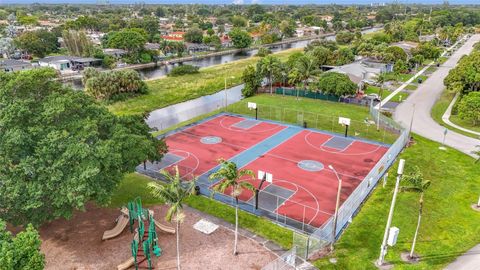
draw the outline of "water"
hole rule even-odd
[[[188,61],[182,62],[185,64],[197,66],[202,68],[226,63],[251,57],[257,54],[258,49],[242,52],[232,53],[224,55],[211,56],[199,59]],[[148,80],[160,78],[166,76],[174,66],[179,64],[168,64],[154,67],[137,70],[143,78]],[[303,48],[307,46],[312,40],[303,40],[285,44],[270,47],[272,52],[277,52],[289,49],[296,48]],[[81,80],[77,80],[68,83],[76,89],[81,89],[83,88]],[[368,29],[362,31],[364,34],[373,32],[378,31],[381,27],[376,27]],[[327,40],[335,41],[335,35],[330,35],[325,37],[326,41]]]
[[[259,49],[255,49],[249,51],[232,53],[230,54],[213,56],[209,57],[201,58],[196,60],[188,61],[183,62],[183,64],[197,66],[202,68],[226,63],[243,59],[249,58],[256,55]],[[164,76],[169,73],[171,69],[175,66],[180,64],[169,64],[161,66],[143,69],[138,71],[144,79],[156,79]],[[272,52],[277,52],[293,48],[302,48],[306,47],[309,41],[305,40],[292,43],[269,47]]]

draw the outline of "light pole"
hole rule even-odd
[[[224,84],[225,100],[225,111],[228,105],[227,98],[227,77],[224,78],[225,86]],[[231,80],[232,79],[236,78],[234,76],[230,76]]]
[[[332,239],[331,245],[330,247],[330,251],[333,251],[334,248],[333,248],[336,236],[337,223],[338,215],[338,211],[340,200],[341,191],[342,185],[342,180],[341,178],[335,169],[332,165],[327,166],[334,172],[337,178],[338,182],[338,188],[336,202],[334,218],[333,224]]]
[[[391,206],[390,208],[386,226],[382,243],[380,253],[380,255],[376,263],[379,266],[383,265],[385,256],[387,252],[387,242],[389,231],[391,224],[394,209],[400,181],[402,177],[405,161],[404,159],[400,159],[400,160],[397,172],[397,177],[394,192],[392,199]]]

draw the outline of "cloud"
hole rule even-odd
[[[244,0],[234,0],[233,3],[233,4],[238,5],[243,5],[244,4]]]
[[[260,0],[251,0],[251,4],[260,4]]]

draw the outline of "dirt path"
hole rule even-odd
[[[64,270],[73,269],[116,269],[116,266],[130,257],[130,246],[133,236],[129,231],[127,227],[121,235],[116,238],[105,241],[100,240],[104,231],[113,228],[120,211],[113,209],[98,208],[94,206],[89,206],[86,212],[77,212],[72,219],[68,221],[61,219],[41,227],[40,232],[42,240],[42,251],[46,256],[46,269],[60,269]],[[181,225],[180,235],[181,249],[181,263],[182,269],[259,269],[274,259],[275,255],[254,241],[244,237],[239,237],[239,255],[233,256],[233,232],[221,226],[218,230],[209,236],[197,231],[192,227],[201,217],[196,213],[187,209],[185,222]],[[156,269],[176,269],[175,235],[159,232],[159,245],[162,249],[162,255],[154,261]],[[155,211],[155,216],[157,220],[165,224],[163,217],[166,209],[163,205],[149,208]]]

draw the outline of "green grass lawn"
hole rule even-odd
[[[406,172],[414,165],[418,165],[425,178],[433,182],[424,197],[425,207],[416,250],[422,257],[421,263],[413,265],[405,264],[400,259],[400,252],[409,250],[412,241],[417,219],[419,194],[399,193],[392,224],[400,229],[397,245],[389,248],[386,260],[394,263],[397,269],[440,269],[473,246],[480,242],[480,213],[472,210],[469,205],[476,202],[480,193],[480,164],[475,164],[471,157],[452,149],[446,151],[438,150],[439,144],[415,135],[416,144],[404,151],[400,156],[406,160]],[[336,249],[333,255],[339,262],[335,265],[330,263],[327,257],[314,262],[319,269],[376,269],[373,263],[378,257],[392,195],[396,168],[392,168],[386,189],[379,185],[365,204],[360,212],[335,245]]]
[[[408,97],[408,93],[402,92],[400,92],[391,99],[392,102],[400,102],[404,100]],[[381,88],[376,86],[372,86],[370,85],[366,88],[365,93],[368,94],[373,94],[371,93],[378,94],[379,96]],[[392,93],[392,91],[385,89],[383,89],[382,96],[382,100],[384,99]]]
[[[448,125],[443,122],[442,117],[448,107],[454,96],[454,94],[447,91],[444,91],[439,99],[432,108],[431,115],[434,120],[439,124],[449,129],[461,134],[474,138],[479,139],[479,137],[475,135],[455,128]],[[463,125],[461,119],[458,119],[458,116],[451,116],[450,120],[454,123],[458,125],[466,127],[470,129],[471,123],[465,123],[468,125]],[[476,131],[480,131],[480,128],[477,127]],[[460,122],[457,121],[460,120]]]
[[[388,143],[392,143],[396,140],[396,135],[385,132],[383,130],[377,131],[375,125],[365,125],[365,119],[373,119],[369,112],[369,108],[356,105],[305,98],[301,98],[298,100],[292,96],[262,94],[249,98],[245,99],[229,106],[227,111],[255,117],[255,111],[248,110],[247,105],[248,102],[254,102],[258,104],[258,114],[259,118],[273,120],[300,125],[306,120],[308,127],[343,134],[346,128],[338,124],[338,117],[346,117],[352,120],[349,129],[349,135],[378,141]]]
[[[200,69],[200,73],[196,74],[191,74],[178,77],[166,77],[156,80],[146,81],[150,91],[144,95],[138,96],[111,104],[107,107],[113,112],[120,115],[131,114],[138,114],[148,112],[174,104],[200,97],[205,95],[212,94],[224,89],[225,85],[224,79],[227,78],[227,86],[230,87],[241,83],[241,76],[245,67],[254,64],[259,60],[258,56],[245,59]],[[274,54],[282,60],[286,60],[291,53],[298,51],[302,49],[291,49]]]
[[[147,186],[149,182],[153,181],[152,179],[136,173],[126,175],[112,196],[109,207],[120,207],[137,197],[141,198],[143,205],[148,206],[164,203],[162,201],[152,196]],[[276,243],[285,249],[291,248],[292,244],[293,234],[290,230],[275,224],[264,218],[253,215],[243,211],[239,211],[239,226],[272,241]],[[235,211],[233,207],[227,205],[203,196],[191,196],[186,200],[186,204],[193,208],[197,209],[203,212],[225,220],[231,223],[235,223]]]

